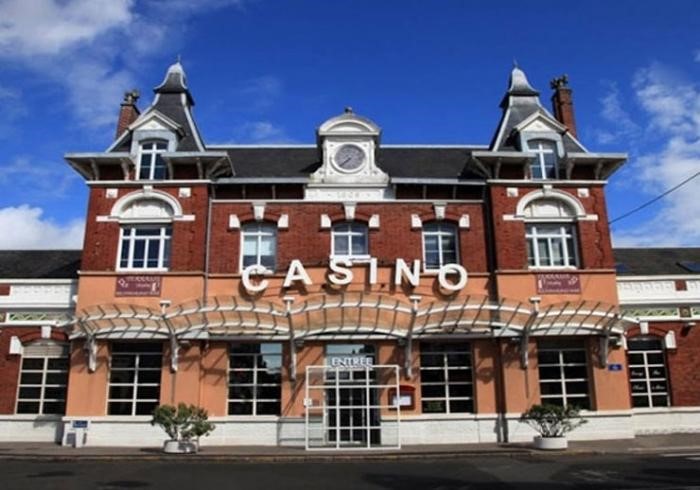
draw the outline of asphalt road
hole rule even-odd
[[[700,489],[700,452],[696,455],[666,456],[524,456],[512,457],[498,456],[432,460],[426,459],[395,461],[364,461],[317,463],[260,463],[127,461],[101,462],[81,461],[65,462],[0,461],[0,488],[4,490],[25,489],[55,490],[66,489],[110,489],[206,489],[325,490],[370,489],[399,490],[516,489]]]

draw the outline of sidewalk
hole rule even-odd
[[[86,447],[77,449],[49,443],[0,443],[0,460],[36,460],[49,461],[92,460],[164,460],[258,462],[319,462],[357,460],[374,460],[432,458],[456,458],[492,455],[505,456],[557,456],[596,454],[643,454],[697,452],[700,456],[700,433],[694,434],[678,434],[639,436],[634,439],[597,441],[572,441],[567,451],[556,452],[535,450],[527,443],[406,446],[399,450],[378,450],[306,451],[302,448],[259,446],[232,446],[204,447],[196,455],[165,455],[156,447],[143,448],[121,447]]]

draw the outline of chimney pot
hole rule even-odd
[[[550,86],[554,91],[551,99],[555,118],[568,128],[569,132],[576,138],[577,132],[574,114],[572,91],[568,84],[568,76],[565,74],[557,78],[555,78],[550,82]]]
[[[137,119],[140,114],[140,112],[136,104],[140,96],[138,89],[133,89],[130,91],[125,92],[123,101],[120,106],[120,110],[117,124],[116,133],[117,138]]]

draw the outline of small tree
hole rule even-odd
[[[572,406],[568,406],[564,407],[555,405],[544,404],[542,405],[534,405],[528,410],[522,414],[520,420],[526,423],[539,433],[543,437],[563,437],[569,432],[588,422],[580,416],[579,408]]]
[[[208,414],[206,410],[197,406],[180,403],[177,408],[171,405],[163,405],[159,406],[154,410],[151,425],[157,425],[161,427],[172,440],[181,441],[188,441],[209,435],[215,429],[215,425],[208,421]]]

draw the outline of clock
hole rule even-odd
[[[365,160],[365,152],[358,146],[351,144],[344,144],[334,153],[333,160],[334,164],[342,171],[352,171],[361,167]]]

